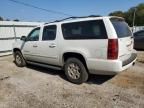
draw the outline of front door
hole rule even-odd
[[[26,60],[35,61],[37,61],[38,52],[37,51],[39,38],[40,30],[40,28],[35,28],[35,29],[31,31],[26,40],[22,47],[23,56],[24,56]]]

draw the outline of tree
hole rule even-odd
[[[3,21],[3,19],[0,15],[0,21]]]
[[[117,16],[125,18],[125,13],[121,11],[116,11],[109,14],[111,16]]]
[[[135,7],[130,8],[125,14],[125,19],[127,23],[132,27],[133,25],[134,12],[136,12],[135,8],[136,9]],[[135,24],[136,24],[137,17],[135,17]],[[135,15],[135,16],[137,16],[137,15]],[[135,14],[136,14],[136,13]]]
[[[14,19],[13,21],[19,22],[19,19]]]
[[[117,16],[125,18],[126,22],[131,26],[133,26],[133,22],[134,14],[135,12],[135,26],[144,26],[144,3],[143,3],[139,4],[139,5],[135,7],[131,7],[128,11],[124,12],[120,11],[115,11],[109,14],[111,16]]]
[[[137,8],[136,6],[137,11],[136,9],[136,16],[137,20],[136,18],[136,23],[139,27],[140,25],[144,26],[144,2],[143,4],[139,4]]]

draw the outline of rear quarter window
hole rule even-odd
[[[103,20],[95,20],[93,21],[85,21],[77,22],[62,24],[62,30],[64,38],[65,39],[106,39],[107,37],[107,35]]]
[[[110,19],[114,27],[118,37],[121,38],[125,37],[132,36],[132,33],[128,25],[123,19],[113,18],[111,19]]]

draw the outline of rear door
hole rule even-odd
[[[40,40],[38,49],[39,57],[39,62],[48,64],[53,65],[59,65],[58,58],[58,51],[57,38],[56,40],[57,36],[56,38],[57,32],[57,26],[55,25],[47,25],[49,26],[44,26],[42,36],[41,42]]]
[[[123,60],[125,60],[125,59],[130,57],[133,50],[133,45],[134,41],[133,40],[133,36],[131,31],[128,25],[123,19],[117,18],[112,18],[110,19],[116,32],[118,38],[119,52],[119,58]]]

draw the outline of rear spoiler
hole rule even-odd
[[[125,19],[121,17],[115,16],[111,16],[110,19],[116,19],[123,20],[124,22]]]

